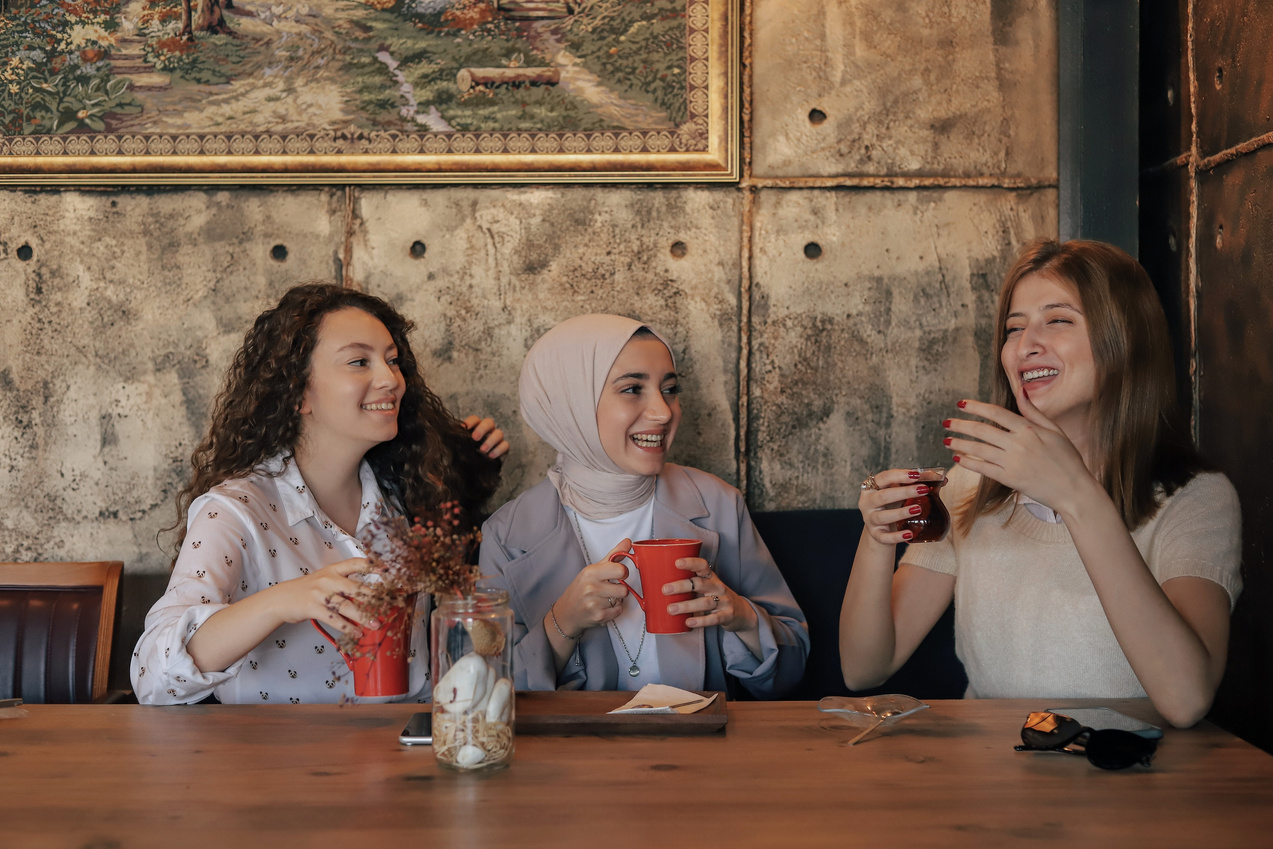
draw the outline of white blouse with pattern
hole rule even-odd
[[[162,705],[198,702],[213,693],[223,703],[294,704],[357,701],[427,701],[431,694],[428,672],[428,596],[418,598],[410,645],[410,693],[394,698],[364,699],[354,696],[351,673],[335,647],[321,636],[310,621],[281,626],[243,658],[223,671],[200,672],[185,647],[192,634],[214,613],[253,593],[346,559],[363,556],[363,545],[332,522],[318,506],[294,462],[278,456],[247,477],[226,481],[194,500],[189,511],[186,535],[166,592],[149,612],[131,663],[132,683],[140,703]],[[363,490],[356,535],[375,518],[382,493],[369,466],[364,461],[359,472]]]

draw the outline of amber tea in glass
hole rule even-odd
[[[950,514],[940,498],[940,490],[946,483],[945,470],[940,468],[920,468],[921,480],[917,482],[929,486],[929,492],[923,495],[907,499],[904,503],[907,508],[917,505],[921,508],[921,512],[902,521],[900,530],[909,530],[915,534],[909,542],[916,543],[935,542],[943,538],[949,528],[950,522]],[[940,479],[926,479],[935,474],[941,475]]]

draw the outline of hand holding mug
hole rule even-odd
[[[628,551],[632,541],[625,539],[614,547],[604,560],[589,565],[579,573],[554,604],[553,611],[557,624],[568,638],[574,639],[590,628],[605,625],[620,615],[624,598],[628,595],[628,589],[621,581],[627,577],[628,571],[624,564],[612,562],[611,557]]]
[[[687,632],[691,629],[687,622],[689,612],[682,610],[672,611],[672,607],[693,598],[693,592],[682,578],[689,570],[677,564],[694,561],[705,564],[698,556],[702,543],[696,539],[651,539],[631,543],[630,552],[626,547],[612,551],[608,558],[613,561],[630,559],[640,574],[644,595],[633,590],[631,586],[624,584],[645,613],[647,632],[653,634],[674,634]],[[687,588],[678,593],[667,594],[665,587],[678,581]]]
[[[717,577],[706,560],[698,557],[680,558],[675,564],[678,568],[688,570],[694,573],[690,578],[674,581],[663,586],[663,594],[671,595],[689,592],[696,594],[691,600],[671,603],[667,606],[670,614],[689,614],[693,617],[686,620],[688,628],[704,628],[717,625],[728,631],[741,631],[755,629],[758,625],[755,611],[747,601],[735,593]]]

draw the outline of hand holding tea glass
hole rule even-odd
[[[902,543],[934,542],[943,538],[949,529],[950,516],[939,495],[939,489],[946,484],[945,470],[937,466],[911,469],[891,469],[870,476],[862,483],[859,504],[866,529],[871,539],[882,545],[890,546]]]

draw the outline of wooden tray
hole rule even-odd
[[[693,714],[664,715],[656,714],[612,714],[606,713],[627,703],[635,693],[606,691],[598,692],[559,691],[555,692],[516,692],[516,735],[576,736],[611,735],[685,736],[712,734],[723,730],[728,721],[725,694],[721,691],[711,705]],[[698,694],[708,696],[713,694],[707,690]]]

